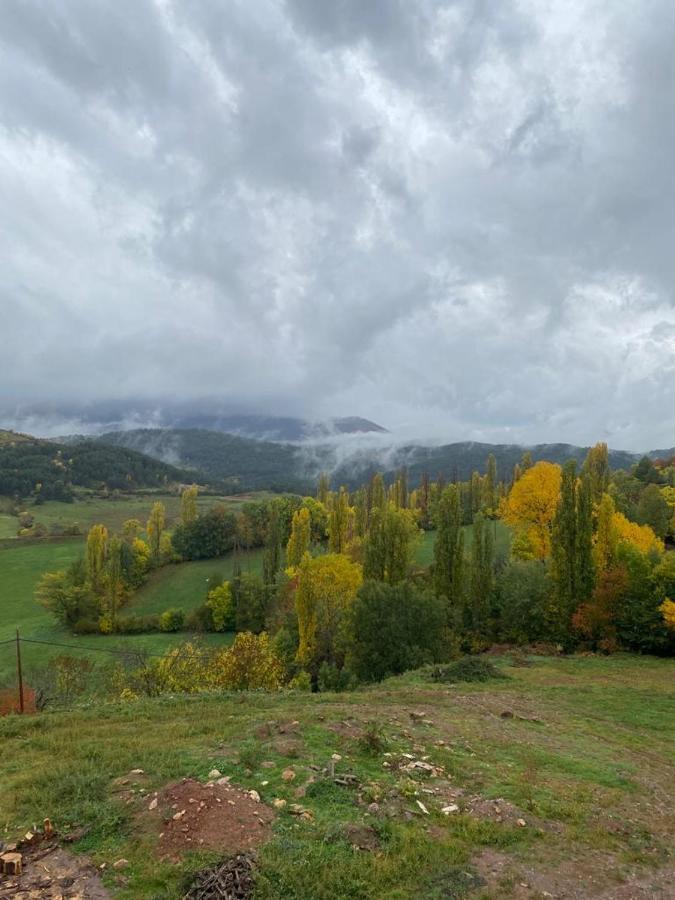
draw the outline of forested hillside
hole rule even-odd
[[[344,485],[353,490],[377,471],[383,472],[387,483],[391,483],[400,469],[406,468],[411,481],[418,482],[424,473],[447,482],[469,479],[474,471],[483,472],[488,454],[495,457],[499,477],[508,480],[523,454],[522,446],[466,442],[435,446],[412,445],[396,447],[386,447],[370,444],[331,442],[300,447],[286,443],[263,441],[202,429],[137,429],[107,433],[98,439],[103,442],[136,450],[168,463],[200,471],[210,479],[224,480],[229,490],[252,490],[309,491],[322,471],[330,473],[332,486]],[[529,449],[533,462],[544,460],[563,465],[569,458],[583,463],[589,448],[565,444],[541,444]],[[619,451],[609,451],[609,464],[612,469],[629,468],[640,458],[635,454]]]
[[[46,500],[68,500],[72,498],[74,487],[115,490],[164,487],[172,483],[194,480],[194,475],[130,449],[108,445],[94,440],[87,440],[67,445],[2,431],[0,435],[0,495],[24,497],[32,496]]]

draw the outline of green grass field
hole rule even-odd
[[[494,531],[494,540],[495,552],[498,557],[508,557],[512,535],[511,529],[500,520],[496,520],[490,524]],[[433,549],[436,536],[436,531],[428,531],[423,534],[422,539],[417,549],[416,558],[416,563],[421,566],[429,566],[433,561]],[[473,525],[463,526],[465,555],[470,555],[473,532]]]
[[[8,841],[49,815],[59,830],[78,824],[90,829],[75,847],[91,855],[116,898],[139,900],[180,898],[182,876],[229,851],[212,854],[190,851],[177,863],[157,858],[161,821],[151,826],[139,791],[121,795],[116,780],[141,767],[146,794],[188,776],[205,781],[214,765],[241,787],[258,791],[264,804],[283,798],[288,805],[276,813],[268,841],[259,848],[256,898],[294,900],[403,900],[407,898],[599,898],[667,898],[673,896],[672,804],[675,737],[674,661],[618,655],[613,657],[533,658],[528,669],[499,662],[508,679],[480,684],[434,685],[416,672],[347,694],[233,694],[148,699],[0,720],[0,821]],[[397,768],[408,753],[443,769],[430,776],[409,776]],[[338,787],[322,771],[333,752],[340,755],[335,774],[352,774],[356,787]],[[354,827],[373,841],[373,851],[352,849]],[[381,741],[361,742],[371,723],[376,723]],[[290,814],[294,802],[312,813],[307,821]],[[440,809],[453,798],[459,810],[445,816]],[[111,867],[120,857],[129,861],[122,874]],[[297,723],[280,737],[276,723]],[[296,777],[284,782],[281,772],[290,766]],[[426,724],[409,713],[422,711]]]
[[[177,494],[150,492],[104,498],[82,491],[75,502],[48,501],[40,505],[27,505],[26,510],[49,529],[55,526],[66,527],[76,523],[85,534],[92,525],[102,523],[111,531],[119,532],[126,519],[136,518],[145,526],[153,502],[161,501],[166,509],[167,527],[171,528],[179,519],[181,500]],[[262,492],[232,496],[222,496],[200,495],[197,500],[199,510],[204,511],[221,502],[234,509],[251,499],[263,499],[272,495]],[[8,514],[9,498],[0,498],[0,539],[16,538],[19,525],[17,517]]]

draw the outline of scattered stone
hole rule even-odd
[[[137,768],[136,769],[132,769],[130,772],[131,775],[141,775],[145,774],[143,769]]]
[[[404,767],[407,771],[417,771],[430,776],[435,774],[435,770],[434,766],[421,760],[414,760]]]
[[[272,804],[275,809],[283,809],[287,804],[287,800],[280,798],[274,799]]]
[[[221,786],[229,783],[231,778],[231,776],[224,776],[217,779],[216,784]]]
[[[185,809],[182,810],[176,813],[172,817],[174,821],[178,821],[179,820],[185,815],[186,811]]]
[[[282,770],[281,777],[284,782],[289,782],[295,780],[296,774],[294,770],[290,768]]]
[[[411,711],[410,714],[410,718],[414,721],[420,721],[426,718],[426,713],[418,711]]]
[[[526,822],[524,819],[520,818],[519,818],[516,823],[519,827],[525,827],[527,823]]]
[[[255,790],[249,790],[249,796],[256,802],[261,802],[260,794]]]
[[[222,777],[222,773],[217,769],[213,768],[208,774],[208,778],[213,780],[218,779]]]
[[[154,797],[151,801],[148,807],[149,810],[151,811],[157,808],[158,804],[158,798]]]
[[[416,800],[416,803],[419,808],[425,815],[429,815],[429,812],[425,805],[419,800]]]
[[[379,803],[373,802],[369,804],[368,808],[368,812],[374,815],[378,813],[380,809]]]
[[[272,761],[263,761],[261,764],[261,768],[266,769],[270,769],[275,768],[275,763]]]
[[[116,870],[120,870],[126,868],[129,864],[128,860],[124,858],[121,858],[114,862],[112,867]]]
[[[446,816],[459,811],[459,806],[456,804],[451,804],[444,806],[441,810],[442,814],[446,815]]]

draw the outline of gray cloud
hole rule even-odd
[[[667,0],[549,0],[437,0],[316,3],[312,0],[198,0],[7,0],[0,8],[0,225],[3,364],[1,407],[10,410],[122,401],[147,408],[176,400],[311,417],[362,414],[406,436],[513,441],[606,439],[616,447],[671,446],[675,441],[668,412],[675,392],[675,333],[672,158],[675,147],[675,10]]]

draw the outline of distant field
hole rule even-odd
[[[92,525],[102,523],[111,531],[119,531],[126,519],[135,518],[145,525],[154,502],[161,501],[166,507],[168,528],[174,526],[180,518],[180,497],[175,494],[164,494],[148,492],[106,499],[92,495],[83,495],[72,503],[48,501],[38,506],[27,504],[25,509],[34,516],[36,522],[42,523],[49,529],[56,524],[62,527],[77,524],[85,534]],[[271,494],[262,493],[227,496],[202,495],[198,497],[198,506],[201,512],[220,503],[235,508],[250,500],[266,499]],[[19,525],[17,517],[7,514],[8,499],[3,497],[0,506],[0,538],[16,538]]]
[[[490,524],[494,530],[496,555],[500,557],[508,556],[512,535],[511,529],[500,520],[496,520]],[[416,563],[421,566],[429,566],[433,561],[433,550],[436,537],[436,531],[424,532],[422,540],[418,547],[416,557]],[[473,534],[473,527],[469,525],[463,528],[465,553],[470,553]]]

